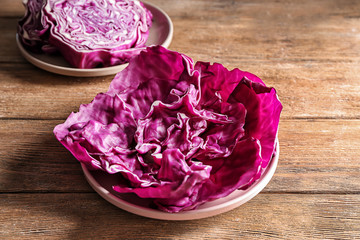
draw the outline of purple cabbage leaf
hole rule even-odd
[[[202,62],[195,63],[185,55],[158,46],[148,48],[132,59],[128,67],[114,77],[107,92],[98,94],[92,102],[81,106],[77,113],[72,113],[64,123],[55,127],[54,132],[57,139],[82,163],[92,170],[100,170],[126,180],[126,184],[113,185],[113,189],[120,193],[133,193],[142,198],[150,199],[158,209],[170,212],[176,212],[193,209],[206,202],[226,196],[238,189],[246,189],[259,179],[274,155],[280,114],[282,107],[274,89],[268,87],[255,75],[236,69],[230,71],[221,65]]]
[[[145,44],[148,38],[150,28],[152,24],[152,15],[150,11],[145,8],[144,4],[137,0],[117,0],[113,1],[107,0],[28,0],[25,6],[26,10],[25,16],[19,21],[18,30],[18,34],[21,41],[26,48],[32,51],[49,53],[60,52],[67,62],[71,65],[78,68],[85,68],[104,67],[116,65],[128,62],[130,58],[137,54],[145,48]]]

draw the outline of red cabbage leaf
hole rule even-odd
[[[112,187],[119,193],[133,193],[142,198],[151,199],[158,209],[170,212],[176,212],[195,208],[203,203],[226,196],[238,189],[245,189],[252,185],[261,175],[274,155],[280,114],[282,107],[273,88],[268,87],[255,75],[236,69],[229,71],[221,65],[201,62],[194,63],[190,58],[182,54],[158,46],[148,48],[132,59],[126,69],[116,75],[110,85],[108,92],[99,94],[90,104],[82,105],[78,113],[72,113],[64,123],[55,127],[54,132],[58,140],[81,162],[91,169],[98,169],[126,180],[127,184],[119,184]]]
[[[18,33],[22,42],[27,49],[37,52],[42,51],[46,53],[51,53],[58,50],[71,65],[78,68],[85,68],[104,67],[116,65],[128,62],[131,57],[138,54],[143,49],[148,38],[150,28],[152,24],[152,13],[144,7],[143,3],[137,0],[28,0],[26,7],[26,13],[23,19],[19,21],[18,29]]]

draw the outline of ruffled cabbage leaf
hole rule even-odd
[[[115,76],[107,92],[98,94],[90,104],[82,105],[78,113],[72,113],[64,123],[55,127],[54,132],[57,138],[76,158],[90,169],[104,171],[109,174],[115,174],[126,181],[113,186],[114,190],[120,193],[133,193],[142,198],[150,199],[159,209],[170,212],[176,212],[193,209],[205,202],[224,197],[238,189],[245,189],[252,185],[262,175],[275,153],[279,119],[282,106],[274,89],[266,86],[262,80],[250,73],[235,69],[230,71],[220,64],[212,64],[204,62],[195,63],[185,55],[158,46],[148,48],[130,61],[129,66]]]

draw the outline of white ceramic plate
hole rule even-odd
[[[38,67],[47,71],[63,75],[81,77],[88,77],[103,76],[108,75],[115,74],[119,72],[125,68],[129,64],[125,64],[114,66],[101,68],[87,69],[81,69],[75,68],[69,65],[62,56],[53,56],[45,54],[37,54],[26,50],[22,45],[19,39],[18,35],[16,35],[16,39],[17,45],[19,49],[22,54],[29,62]],[[146,8],[150,10],[153,15],[153,22],[149,32],[149,37],[146,43],[146,46],[157,45],[161,45],[166,48],[170,45],[173,35],[173,25],[171,20],[169,16],[162,10],[156,6],[152,4],[143,2]]]
[[[234,192],[226,197],[205,203],[194,210],[180,212],[178,213],[169,213],[147,207],[148,202],[139,198],[135,197],[131,194],[120,194],[115,192],[112,187],[116,182],[116,178],[101,171],[90,171],[82,164],[83,171],[87,180],[93,189],[106,200],[118,207],[129,212],[146,217],[164,220],[190,220],[203,218],[212,216],[226,212],[238,207],[251,199],[259,193],[269,182],[274,174],[277,167],[279,156],[279,144],[277,140],[277,149],[276,154],[271,161],[262,176],[250,187],[246,190],[238,190]]]

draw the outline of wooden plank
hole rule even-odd
[[[0,44],[0,63],[3,62],[26,62],[26,60],[21,56],[20,52],[17,47],[16,42],[17,23],[19,19],[15,18],[0,18],[0,29],[1,33]],[[0,70],[4,67],[0,66]]]
[[[55,121],[40,121],[27,120],[23,121],[1,121],[0,132],[1,137],[0,156],[2,166],[0,166],[0,192],[47,191],[61,192],[66,191],[91,191],[83,176],[79,163],[55,138],[52,132],[54,126],[61,122]]]
[[[326,61],[330,59],[347,60],[351,57],[359,58],[355,49],[359,50],[359,46],[355,44],[357,40],[359,19],[358,10],[360,6],[359,1],[238,1],[213,1],[211,5],[206,1],[196,1],[195,7],[191,7],[193,1],[182,4],[173,4],[168,11],[174,14],[175,36],[177,47],[186,53],[199,54],[200,58],[207,57],[209,51],[213,53],[214,60],[236,61],[240,59],[261,59],[272,60],[276,59],[299,60],[322,60]],[[173,13],[171,9],[176,9],[177,13]],[[187,27],[191,24],[191,28]]]
[[[0,118],[24,118],[57,119],[61,118],[65,119],[72,111],[78,111],[80,104],[84,103],[88,103],[95,97],[97,93],[107,91],[110,83],[114,76],[83,78],[67,77],[46,72],[39,69],[29,64],[23,65],[17,65],[9,64],[0,69],[0,93],[1,91],[0,100]],[[21,67],[21,71],[17,70]]]
[[[210,61],[219,61],[231,67],[238,67],[238,60],[285,60],[306,61],[310,64],[314,61],[347,61],[351,58],[359,62],[359,53],[360,47],[357,43],[358,39],[360,18],[357,10],[360,9],[360,1],[295,1],[291,2],[285,1],[226,1],[218,0],[211,3],[207,1],[156,1],[151,1],[165,10],[173,20],[175,29],[172,49],[186,53],[197,60]],[[14,33],[18,18],[0,18],[1,31]],[[7,7],[0,11],[0,15],[6,16],[6,12],[13,12],[14,16],[21,16],[23,11],[18,2],[8,3],[11,0],[6,0]],[[1,61],[14,61],[19,59],[12,59],[18,52],[13,52],[8,59],[1,57]],[[0,40],[0,47],[4,44]]]
[[[310,69],[306,63],[297,64],[293,63],[285,63],[274,65],[270,62],[263,62],[261,69],[256,70],[255,63],[248,70],[258,74],[268,85],[276,88],[284,107],[282,118],[360,118],[360,66],[353,63],[342,63],[342,68],[335,68],[329,63],[313,63]],[[45,72],[28,64],[2,64],[0,70],[0,114],[0,118],[29,118],[52,119],[65,119],[73,111],[78,111],[79,105],[85,103],[89,103],[97,93],[107,91],[113,76],[85,78],[66,77]]]
[[[0,203],[2,210],[0,217],[0,239],[37,239],[41,238],[54,239],[159,239],[250,239],[258,238],[265,239],[358,239],[360,230],[360,195],[327,195],[270,194],[260,194],[249,202],[229,212],[213,217],[205,219],[188,221],[163,221],[148,219],[128,213],[113,206],[95,194],[1,194]]]
[[[360,77],[360,64],[358,37],[358,28],[360,21],[356,14],[360,2],[320,1],[273,2],[261,1],[213,1],[211,5],[206,1],[176,2],[154,1],[155,4],[162,6],[174,18],[175,34],[171,49],[183,52],[196,60],[220,62],[231,69],[237,67],[254,73],[261,77],[268,85],[276,88],[284,105],[283,118],[360,118]],[[64,118],[72,111],[76,111],[81,103],[89,103],[97,92],[105,91],[113,76],[87,79],[66,77],[51,74],[33,67],[22,58],[15,44],[16,18],[0,18],[0,29],[3,34],[0,40],[0,89],[1,95],[0,118],[30,118],[55,119]],[[9,3],[8,8],[15,9],[16,4]],[[33,102],[38,102],[34,107]]]
[[[2,0],[1,4],[0,13],[0,17],[4,18],[5,17],[16,17],[18,18],[23,16],[24,14],[25,9],[22,3],[22,0]]]
[[[280,144],[280,161],[276,172],[270,184],[265,188],[264,192],[335,193],[359,193],[360,185],[359,177],[360,167],[359,157],[360,153],[359,135],[360,129],[360,120],[346,120],[342,121],[332,120],[283,120],[280,124],[279,138]],[[75,159],[54,137],[52,131],[54,126],[62,122],[61,120],[46,121],[30,120],[1,120],[0,125],[0,192],[87,192],[91,191],[81,171],[80,165]]]
[[[169,14],[175,26],[174,38],[170,49],[182,52],[197,60],[219,62],[231,69],[237,67],[257,74],[270,86],[275,87],[284,106],[279,132],[280,148],[280,159],[278,168],[273,178],[265,190],[248,203],[230,212],[209,219],[181,222],[170,222],[147,219],[119,210],[98,196],[87,184],[79,164],[69,152],[57,142],[52,133],[53,127],[64,120],[71,111],[76,111],[81,103],[89,103],[98,92],[106,91],[113,76],[93,78],[76,78],[60,76],[37,69],[23,59],[14,43],[17,23],[24,11],[20,0],[2,0],[0,10],[0,120],[0,239],[97,239],[101,238],[124,239],[349,239],[358,239],[360,235],[360,164],[359,160],[360,150],[359,138],[360,126],[360,41],[360,0],[297,0],[293,1],[263,0],[209,0],[150,0]]]
[[[332,192],[359,192],[360,182],[360,163],[359,159],[360,149],[359,139],[358,135],[360,131],[360,120],[307,120],[301,121],[285,120],[280,123],[279,135],[280,149],[280,162],[274,178],[268,187],[268,191],[275,191]]]

